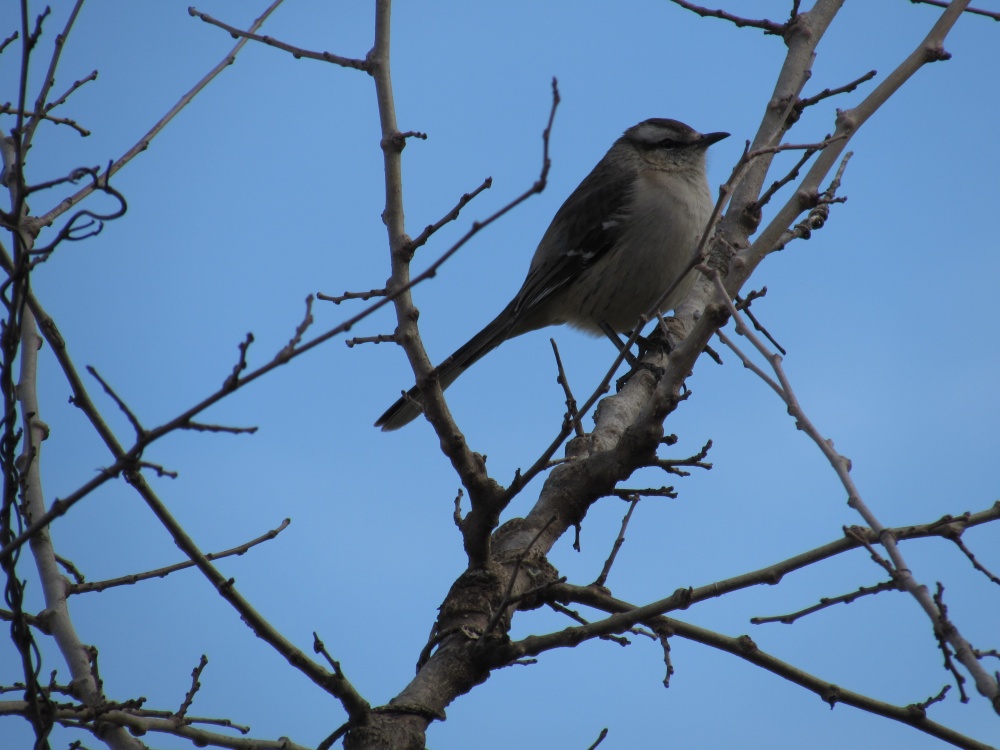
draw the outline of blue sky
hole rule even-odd
[[[996,455],[1000,442],[996,211],[999,26],[966,16],[946,41],[953,59],[926,67],[852,139],[853,157],[827,227],[764,262],[751,285],[770,289],[756,312],[788,351],[785,366],[810,417],[854,463],[853,477],[885,525],[903,525],[988,507],[998,498]],[[152,427],[216,390],[236,360],[238,342],[252,330],[251,366],[270,360],[301,320],[306,294],[379,288],[388,276],[377,111],[369,76],[252,45],[114,180],[130,210],[92,241],[64,246],[32,277],[36,293],[58,322],[78,366],[93,365]],[[489,175],[494,185],[421,251],[414,268],[425,267],[469,227],[525,189],[537,176],[553,75],[562,94],[551,145],[552,170],[547,190],[479,236],[415,292],[426,347],[440,361],[496,314],[519,287],[535,245],[558,206],[625,128],[647,117],[673,117],[702,130],[734,134],[711,150],[710,183],[722,183],[763,113],[785,50],[780,39],[695,16],[665,1],[399,4],[394,15],[393,81],[400,128],[428,133],[403,152],[408,231],[414,236]],[[228,548],[292,518],[280,538],[219,566],[286,637],[308,650],[314,629],[371,703],[385,703],[405,685],[443,597],[463,566],[462,542],[450,519],[459,483],[423,422],[387,436],[370,424],[413,380],[401,350],[388,344],[349,348],[336,339],[211,409],[208,421],[260,427],[256,436],[177,434],[153,445],[146,457],[181,474],[152,482],[204,551]],[[506,669],[454,703],[427,736],[432,748],[586,747],[608,726],[604,747],[937,748],[943,744],[907,727],[822,700],[728,655],[674,639],[672,687],[665,691],[659,648],[637,639],[627,650],[601,641],[545,655],[536,666]],[[835,476],[768,389],[723,351],[724,367],[701,360],[689,382],[693,395],[666,424],[681,439],[671,457],[688,455],[712,438],[714,470],[673,482],[681,497],[641,502],[608,585],[621,598],[640,603],[785,559],[841,536],[841,526],[858,523]],[[177,708],[201,653],[210,658],[192,713],[251,724],[253,736],[315,745],[344,720],[341,708],[259,642],[201,577],[190,573],[70,600],[80,638],[98,646],[105,688],[114,700],[146,695],[150,708]],[[228,35],[188,16],[186,2],[105,2],[86,5],[67,46],[55,91],[100,70],[62,109],[94,133],[85,140],[65,128],[42,128],[27,167],[35,182],[118,157],[233,46]],[[786,625],[752,626],[749,617],[792,611],[880,580],[880,570],[860,552],[787,577],[780,586],[754,589],[688,610],[682,619],[731,635],[750,634],[763,649],[842,686],[900,705],[924,699],[948,682],[927,620],[905,595],[881,594]],[[449,405],[468,439],[502,483],[530,464],[556,433],[564,410],[547,337],[555,336],[577,396],[593,389],[614,354],[605,342],[560,328],[508,342],[449,390]],[[56,546],[93,580],[159,567],[181,557],[139,498],[120,482],[103,488],[52,527]],[[807,96],[877,69],[880,81],[921,40],[940,10],[884,1],[848,4],[820,46]],[[42,416],[53,430],[42,459],[48,498],[72,492],[111,459],[67,398],[70,390],[45,349],[41,384]],[[996,649],[1000,596],[949,543],[930,539],[904,546],[918,579],[945,583],[951,614],[976,647]],[[372,4],[298,1],[278,10],[264,31],[299,46],[362,58],[371,45]],[[624,505],[605,499],[585,519],[580,554],[561,540],[550,559],[574,583],[594,580],[617,533]],[[930,716],[986,743],[997,737],[997,717],[980,698],[963,707],[954,694]],[[790,140],[814,142],[833,129],[833,108],[855,105],[870,87],[808,111]],[[197,9],[246,27],[265,4],[211,0]],[[964,537],[986,565],[1000,570],[1000,530],[979,527]],[[556,616],[528,612],[516,622],[514,636],[566,626]],[[317,304],[315,332],[334,326],[360,307]],[[15,100],[16,53],[0,57],[1,101]],[[92,392],[123,440],[131,428],[94,382]],[[351,334],[391,333],[395,321],[383,310]],[[0,684],[17,679],[12,651],[0,648]],[[6,717],[1,732],[28,747],[26,724]],[[47,51],[67,9],[57,4],[40,49]],[[538,480],[509,509],[507,518],[528,512]],[[788,3],[759,2],[753,13],[783,18]],[[57,195],[35,194],[32,213],[44,213]],[[629,486],[667,483],[653,472],[634,476]],[[154,748],[186,747],[170,737],[146,737]],[[43,671],[63,666],[50,648]]]

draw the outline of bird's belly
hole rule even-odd
[[[695,253],[701,229],[694,229],[695,221],[688,221],[688,231],[678,231],[676,225],[670,237],[637,234],[618,247],[607,261],[588,271],[580,280],[575,308],[566,321],[581,329],[600,332],[602,322],[621,332],[634,328],[640,316],[650,312],[661,297],[674,287],[658,306],[659,312],[666,312],[681,302],[695,281],[697,272],[689,272],[679,282]]]

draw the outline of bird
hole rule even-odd
[[[559,208],[538,245],[521,288],[497,317],[438,366],[435,373],[442,390],[448,387],[467,369],[506,340],[549,326],[565,324],[595,335],[605,331],[625,332],[633,329],[672,285],[674,290],[660,303],[660,312],[671,310],[683,299],[696,278],[693,270],[680,278],[690,266],[714,208],[706,175],[706,151],[711,145],[729,136],[725,131],[702,134],[680,121],[651,117],[627,129]],[[396,430],[415,419],[422,412],[422,391],[415,385],[374,422],[384,431]]]

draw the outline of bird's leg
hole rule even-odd
[[[623,353],[625,359],[629,364],[631,368],[636,369],[640,364],[639,360],[629,351],[619,335],[607,322],[602,320],[599,325],[600,328],[616,347],[619,352]],[[640,347],[640,356],[641,354],[641,345]]]
[[[642,336],[638,336],[636,340],[639,350],[639,357],[635,356],[628,350],[618,334],[610,325],[603,321],[599,324],[601,329],[623,355],[630,367],[629,371],[616,381],[616,390],[620,391],[631,376],[641,370],[649,370],[658,379],[664,372],[663,368],[640,360],[649,348],[660,345]]]

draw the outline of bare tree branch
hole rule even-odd
[[[936,631],[940,629],[949,644],[954,648],[958,659],[974,677],[979,692],[990,701],[996,711],[1000,714],[1000,682],[986,671],[975,656],[973,648],[952,623],[945,627],[945,615],[935,603],[926,586],[915,578],[912,567],[905,560],[891,531],[883,526],[861,495],[850,474],[851,461],[835,450],[832,441],[825,438],[807,417],[792,389],[781,363],[781,356],[773,353],[763,343],[742,321],[740,314],[730,300],[719,275],[715,274],[714,279],[721,297],[725,299],[739,334],[745,336],[768,362],[778,380],[777,392],[786,404],[789,414],[795,419],[796,427],[808,435],[827,458],[848,494],[848,505],[856,510],[876,533],[892,562],[888,567],[897,585],[914,597],[934,624]],[[768,380],[768,385],[775,389],[774,381]]]
[[[291,53],[295,59],[308,58],[332,63],[340,66],[368,72],[368,64],[366,60],[353,59],[326,52],[315,52],[296,47],[267,36],[258,35],[250,31],[240,30],[199,11],[192,6],[188,8],[189,14],[209,24],[226,30],[235,39],[250,40],[259,42]]]
[[[226,56],[187,93],[132,147],[103,173],[102,177],[105,184],[116,173],[136,156],[147,149],[155,136],[198,94],[220,73],[235,61],[236,56],[247,43],[248,39],[241,39]],[[70,209],[93,192],[95,187],[89,186],[66,198],[50,211],[31,222],[32,226],[39,227],[50,226],[56,218]],[[255,32],[284,0],[276,0],[250,25],[250,33]]]
[[[68,591],[68,595],[80,594],[96,591],[103,591],[109,588],[133,584],[154,578],[163,578],[175,572],[193,567],[195,563],[189,560],[142,573],[131,574],[117,578],[85,583],[80,581],[72,585]],[[231,556],[240,556],[255,546],[271,540],[287,528],[291,521],[286,517],[279,526],[252,540],[224,551],[204,554],[206,559],[212,561]]]

